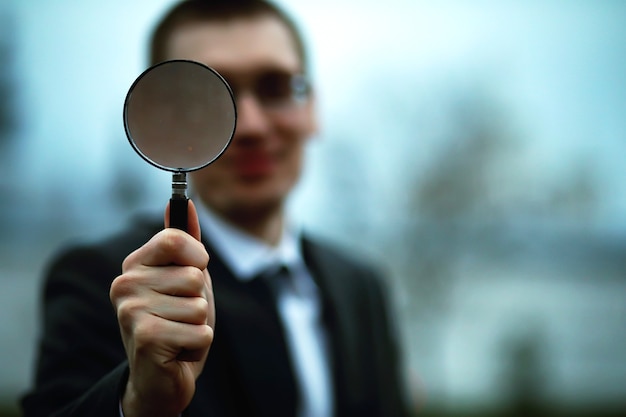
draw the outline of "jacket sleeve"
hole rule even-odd
[[[404,370],[403,355],[401,349],[401,342],[397,319],[391,303],[388,289],[382,283],[382,279],[378,277],[368,281],[368,298],[370,302],[370,321],[372,325],[373,338],[376,342],[375,357],[372,362],[377,368],[376,374],[380,377],[378,381],[382,400],[383,416],[389,416],[407,417],[413,414],[410,408],[409,395],[406,376]]]
[[[127,379],[127,365],[115,314],[108,296],[111,282],[121,271],[121,260],[98,247],[83,247],[66,251],[53,262],[45,275],[42,298],[42,325],[37,354],[33,389],[22,399],[23,417],[61,416],[120,416],[118,408],[120,393]]]

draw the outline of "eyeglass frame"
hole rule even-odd
[[[243,89],[238,88],[237,83],[232,81],[230,77],[224,76],[230,87],[236,102],[243,91],[252,95],[258,104],[265,110],[274,110],[278,111],[296,108],[306,102],[310,98],[312,90],[311,84],[308,77],[303,73],[291,73],[280,70],[271,70],[257,77],[253,84]],[[267,93],[263,93],[263,88],[262,83],[264,77],[270,77],[272,76],[283,76],[288,78],[288,92],[278,93],[276,97],[272,97],[271,92]]]

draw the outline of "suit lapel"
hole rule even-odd
[[[350,272],[345,262],[341,262],[330,252],[306,239],[303,239],[303,249],[305,260],[320,290],[323,306],[323,319],[329,334],[331,344],[336,416],[349,415],[351,392],[358,391],[357,387],[360,383],[358,360],[354,354],[359,351],[358,342],[358,325],[359,321],[358,312],[355,304],[349,301],[355,299],[353,292],[357,289],[351,286]]]

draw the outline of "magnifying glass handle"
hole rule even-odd
[[[187,232],[188,218],[188,198],[178,198],[174,196],[170,200],[170,220],[169,218],[170,227],[179,229]]]
[[[181,171],[173,173],[172,180],[172,196],[170,200],[170,214],[169,219],[170,227],[179,229],[187,232],[188,220],[188,198],[186,194],[187,186],[186,173]]]

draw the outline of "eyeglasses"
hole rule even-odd
[[[238,83],[235,77],[230,78],[226,75],[225,77],[231,87],[233,94],[236,100],[245,90],[253,95],[259,104],[266,109],[285,109],[293,107],[303,103],[308,99],[311,89],[308,79],[302,74],[293,74],[281,71],[267,71],[257,76],[245,85]]]

